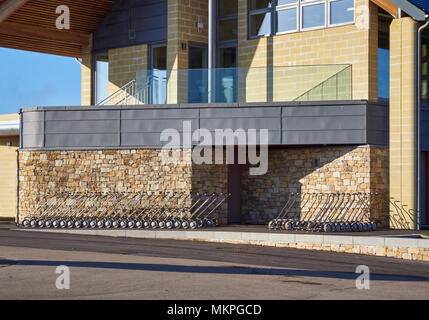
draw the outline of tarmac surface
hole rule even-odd
[[[385,299],[429,299],[429,263],[381,257],[282,248],[185,241],[120,238],[19,231],[13,224],[0,224],[0,299],[229,299]],[[70,290],[57,290],[56,283],[61,273],[56,274],[57,266],[66,265],[70,271]],[[356,268],[362,265],[369,267],[370,290],[356,288],[356,280],[361,273],[356,273]]]

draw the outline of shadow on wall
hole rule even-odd
[[[185,273],[214,274],[243,275],[263,275],[267,276],[308,277],[352,280],[356,280],[356,273],[350,272],[341,272],[317,270],[276,269],[274,268],[259,268],[236,266],[189,266],[179,265],[157,264],[133,263],[107,262],[75,261],[59,261],[37,260],[0,260],[0,265],[35,266],[42,266],[55,267],[63,265],[73,268],[87,268],[102,269],[147,271]],[[384,281],[405,281],[409,282],[420,281],[427,281],[427,279],[421,277],[397,275],[385,274],[371,274],[371,280]]]

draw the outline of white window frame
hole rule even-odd
[[[328,27],[336,27],[348,25],[355,24],[356,17],[355,12],[356,12],[356,8],[355,6],[356,0],[353,0],[353,21],[346,22],[334,24],[331,24],[330,20],[331,18],[331,3],[341,1],[339,0],[328,0]]]
[[[301,3],[300,8],[300,18],[301,16],[300,23],[300,31],[308,31],[322,29],[327,28],[327,11],[326,9],[327,5],[327,1],[325,0],[319,1],[321,0],[308,0],[306,1]],[[323,4],[324,6],[324,24],[320,26],[305,28],[303,26],[303,20],[304,22],[303,15],[303,8],[309,6],[316,5],[320,5],[318,4]]]
[[[275,35],[279,35],[293,33],[299,32],[300,28],[300,17],[299,0],[295,0],[297,1],[295,3],[282,5],[276,6],[275,11],[276,16],[274,17],[275,21]],[[292,30],[284,31],[278,31],[278,26],[277,22],[278,22],[277,16],[279,11],[282,11],[290,9],[294,9],[295,8],[296,10],[296,29]]]
[[[356,0],[353,0],[354,4],[353,11],[353,21],[334,24],[331,24],[331,3],[336,2],[341,0],[296,0],[294,3],[277,5],[277,1],[273,2],[275,5],[271,8],[265,8],[252,10],[248,7],[248,40],[267,37],[271,36],[316,30],[338,27],[355,24],[356,20]],[[303,8],[307,6],[315,5],[323,3],[325,12],[324,19],[324,25],[315,27],[305,28],[303,26]],[[251,16],[258,14],[262,14],[265,13],[271,13],[271,25],[274,30],[270,30],[270,34],[258,35],[250,35],[251,25]],[[297,14],[297,27],[295,30],[283,31],[278,31],[278,21],[277,16],[279,11],[289,9],[296,8]],[[248,0],[248,4],[251,2]]]

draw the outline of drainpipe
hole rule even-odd
[[[208,103],[212,103],[213,101],[213,73],[214,57],[213,59],[214,51],[214,33],[213,35],[214,29],[214,2],[213,0],[209,0],[208,3]]]
[[[416,216],[417,221],[416,226],[417,224],[417,230],[421,230],[421,225],[420,221],[421,215],[421,183],[420,179],[421,173],[421,143],[420,139],[421,131],[420,121],[421,103],[421,53],[421,32],[429,26],[429,15],[425,15],[426,23],[419,28],[418,31],[417,66],[418,70],[417,71],[417,218]]]

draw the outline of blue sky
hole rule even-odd
[[[0,48],[0,114],[17,113],[20,108],[39,106],[62,106],[67,105],[72,106],[81,104],[81,68],[74,58],[70,58],[3,48]]]

